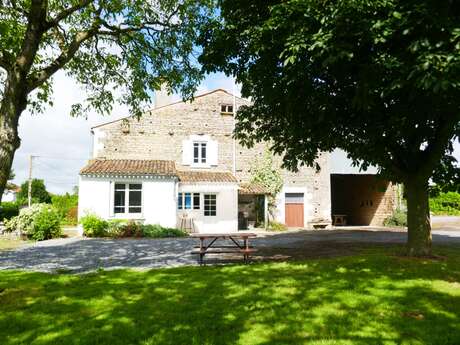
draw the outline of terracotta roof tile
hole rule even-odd
[[[238,193],[242,195],[254,195],[271,194],[264,186],[258,183],[240,183],[239,186]]]
[[[237,179],[233,175],[232,173],[228,172],[222,172],[200,171],[177,171],[177,176],[178,174],[180,182],[187,182],[191,183],[196,182],[215,182],[220,183],[224,182],[236,183]]]
[[[175,167],[175,163],[173,161],[161,160],[114,160],[97,159],[93,160],[90,160],[86,166],[80,171],[80,175],[111,175],[115,174],[138,175],[161,175],[176,176],[177,174]]]

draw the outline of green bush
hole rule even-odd
[[[165,228],[159,225],[155,224],[156,225],[143,225],[141,226],[142,232],[143,237],[155,238],[178,237],[185,237],[189,235],[184,231],[179,229],[173,228]]]
[[[14,231],[18,231],[24,234],[29,238],[37,240],[43,240],[62,236],[62,231],[60,223],[60,218],[56,209],[52,206],[48,204],[34,204],[28,208],[21,209],[18,216],[12,218],[5,223],[5,230],[10,232]]]
[[[62,235],[62,231],[60,223],[60,217],[58,211],[52,207],[47,207],[40,211],[36,216],[34,220],[34,230],[31,236],[34,240],[43,240],[60,237]]]
[[[284,231],[288,229],[286,225],[275,221],[270,221],[267,230],[272,231]]]
[[[182,230],[174,228],[166,228],[156,224],[154,225],[143,225],[133,220],[127,220],[123,219],[106,221],[94,214],[88,214],[80,219],[80,223],[82,224],[85,235],[89,237],[105,237],[118,238],[135,237],[139,238],[144,237],[153,238],[182,237],[189,236],[186,232]]]
[[[67,193],[63,195],[53,195],[51,198],[52,204],[58,211],[63,223],[69,225],[75,225],[78,223],[77,219],[77,215],[78,195]]]
[[[108,222],[104,220],[100,217],[94,214],[87,214],[80,219],[80,223],[81,223],[83,227],[84,235],[88,237],[102,237],[106,235],[106,231],[108,228]]]
[[[386,218],[383,222],[384,226],[393,227],[403,227],[407,226],[407,213],[404,211],[398,209],[394,211],[392,215]]]
[[[3,221],[11,219],[13,217],[17,216],[19,213],[19,207],[18,203],[12,202],[2,202],[0,206],[0,221]]]
[[[435,197],[430,198],[430,210],[433,214],[438,215],[460,215],[460,193],[452,192],[443,193],[441,192]]]

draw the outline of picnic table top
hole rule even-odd
[[[257,237],[257,234],[253,233],[241,232],[230,232],[228,233],[194,233],[190,235],[191,237],[198,238],[214,238],[223,237],[221,238],[228,237],[238,237],[242,238]]]

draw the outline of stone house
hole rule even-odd
[[[157,102],[155,108],[145,113],[141,118],[129,117],[93,127],[93,159],[80,171],[79,194],[79,216],[91,211],[107,219],[133,219],[146,223],[155,223],[170,227],[184,227],[193,231],[207,232],[232,231],[267,222],[267,192],[262,186],[251,183],[255,163],[261,159],[267,147],[262,143],[250,149],[241,146],[232,136],[235,110],[249,102],[222,89],[218,89],[195,97],[193,102],[176,102],[162,105]],[[283,177],[283,188],[276,198],[275,220],[290,227],[309,227],[319,223],[326,225],[331,223],[331,213],[347,213],[351,222],[375,225],[394,209],[395,201],[393,187],[386,182],[377,181],[373,175],[352,174],[360,187],[356,209],[351,209],[343,199],[355,194],[356,187],[347,189],[348,183],[342,183],[349,175],[333,174],[330,164],[331,154],[323,152],[318,159],[320,170],[303,166],[295,173],[280,168],[281,157],[274,157],[274,164]],[[373,185],[384,183],[384,191]],[[337,193],[331,190],[336,185]]]

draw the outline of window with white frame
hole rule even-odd
[[[205,142],[194,142],[193,145],[193,163],[196,164],[206,164],[207,162],[207,143]]]
[[[233,113],[233,105],[227,104],[221,104],[221,114],[228,115],[234,114]]]
[[[204,194],[204,216],[216,216],[216,195],[214,194]]]
[[[142,183],[115,183],[114,190],[114,214],[137,214],[142,213]]]
[[[178,209],[181,210],[185,209],[186,210],[193,209],[195,210],[200,209],[200,193],[195,193],[181,192],[179,193],[178,194]]]

